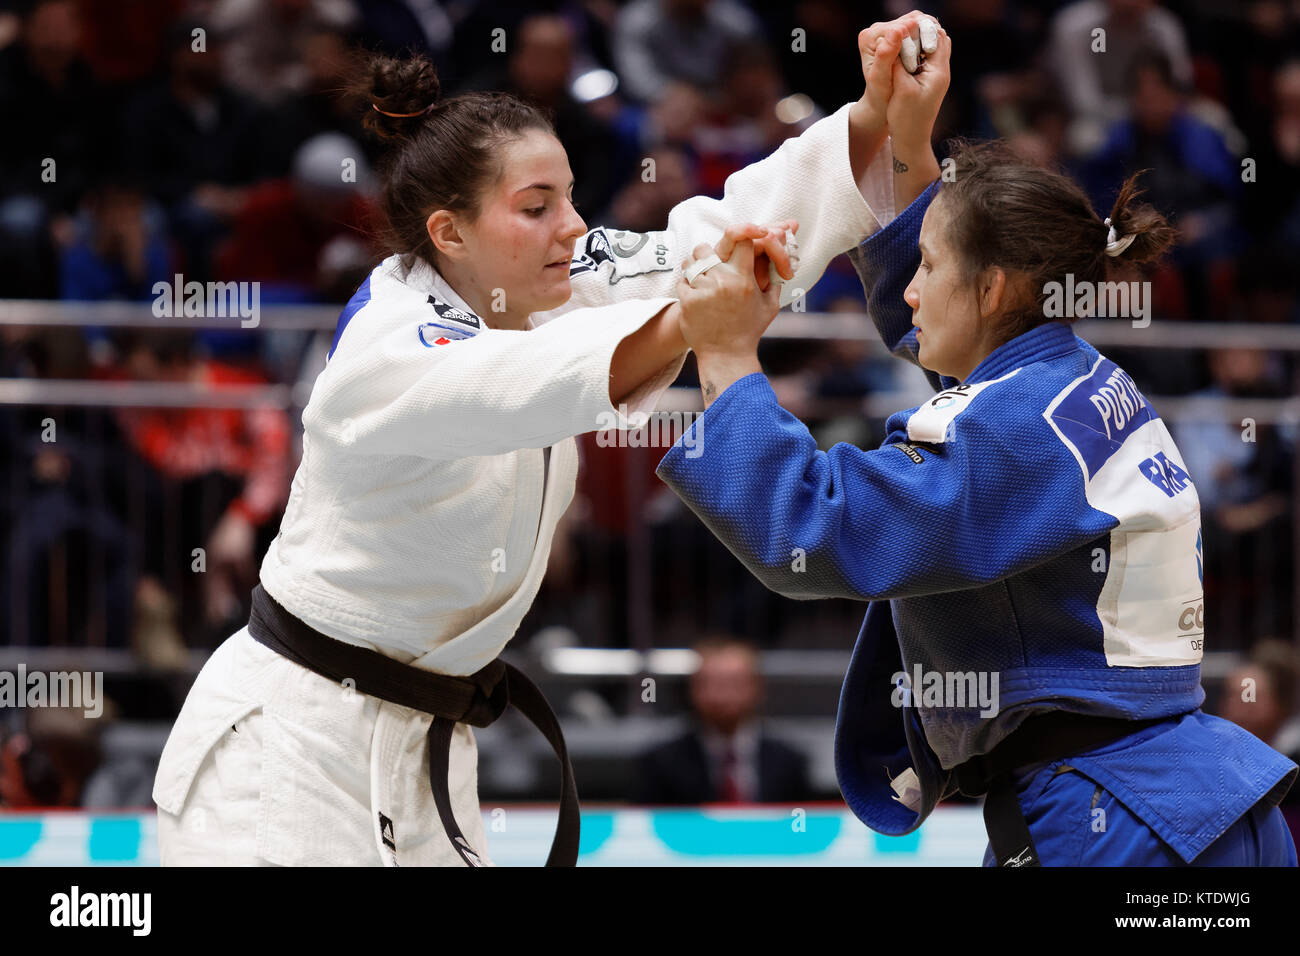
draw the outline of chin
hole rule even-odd
[[[565,304],[572,297],[572,287],[567,275],[563,282],[558,282],[535,297],[529,312],[543,312],[552,310]]]

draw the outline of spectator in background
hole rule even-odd
[[[218,0],[211,12],[211,22],[223,45],[222,69],[225,85],[266,106],[273,106],[307,90],[309,85],[309,70],[301,55],[303,41],[324,26],[343,32],[350,30],[359,20],[356,5],[350,0]]]
[[[1172,77],[1181,88],[1191,87],[1192,67],[1182,25],[1176,17],[1152,0],[1083,0],[1059,10],[1050,26],[1049,59],[1073,116],[1069,137],[1071,152],[1080,155],[1091,153],[1103,142],[1109,127],[1127,114],[1132,70],[1152,48],[1161,52],[1167,60]],[[1093,51],[1099,42],[1104,42],[1104,53]],[[1093,34],[1099,28],[1105,35]]]
[[[573,31],[567,20],[557,15],[543,14],[524,18],[513,33],[513,41],[507,44],[507,59],[500,67],[490,58],[488,68],[479,72],[467,82],[466,88],[472,90],[497,90],[511,93],[552,114],[557,136],[567,152],[575,181],[574,196],[575,206],[585,215],[604,210],[621,178],[629,171],[615,166],[616,141],[613,131],[584,104],[578,102],[569,90],[576,58]]]
[[[171,253],[161,210],[147,203],[139,190],[123,183],[105,182],[88,194],[70,234],[70,241],[60,254],[60,297],[64,299],[97,301],[118,299],[141,300],[151,298],[154,283],[172,280]]]
[[[1300,759],[1300,709],[1297,705],[1297,696],[1300,691],[1300,658],[1294,645],[1275,639],[1266,639],[1255,644],[1247,661],[1229,672],[1224,681],[1224,692],[1220,707],[1220,716],[1241,726],[1292,760]],[[1291,790],[1280,805],[1295,838],[1300,839],[1300,795]]]
[[[79,51],[82,24],[74,0],[37,0],[24,15],[18,40],[0,52],[0,121],[6,142],[0,152],[0,296],[56,298],[58,283],[55,250],[51,240],[51,221],[72,214],[102,161],[106,130],[103,96]]]
[[[810,111],[793,122],[785,122],[778,113],[777,104],[784,92],[784,81],[768,48],[762,42],[737,42],[730,47],[723,62],[719,94],[694,137],[698,158],[696,178],[703,195],[722,196],[726,178],[734,172],[770,154],[787,138],[797,135],[819,117]]]
[[[230,236],[218,253],[217,273],[223,281],[250,280],[262,282],[261,301],[309,301],[335,297],[342,291],[350,294],[374,262],[368,241],[373,229],[375,206],[369,195],[372,176],[361,145],[338,133],[322,133],[303,143],[295,155],[291,178],[267,181],[249,190],[234,221]]]
[[[704,89],[714,88],[720,82],[722,67],[730,47],[741,41],[762,40],[759,21],[746,6],[734,0],[634,0],[620,11],[616,25],[613,51],[617,71],[628,97],[647,103],[658,100],[671,80],[684,80]]]
[[[626,171],[629,179],[641,181],[645,170],[644,160],[658,150],[670,150],[679,153],[693,181],[697,159],[694,142],[695,131],[704,121],[707,111],[707,101],[702,91],[688,83],[675,81],[667,85],[659,101],[647,105],[623,102],[616,97],[608,97],[599,104],[605,109],[610,101],[619,101],[611,111],[611,127],[617,139],[614,167]],[[622,223],[615,217],[612,221]]]
[[[83,711],[54,707],[33,709],[26,712],[28,728],[0,738],[0,808],[7,810],[28,810],[44,808],[69,808],[81,806],[85,785],[101,761],[99,720],[87,718]]]
[[[196,49],[191,33],[203,24],[186,20],[172,25],[165,54],[169,72],[162,82],[134,96],[128,105],[124,116],[122,168],[146,186],[167,212],[171,232],[180,245],[184,258],[182,267],[187,279],[210,280],[212,249],[242,201],[244,189],[268,170],[270,163],[260,125],[260,115],[250,101],[221,83],[221,49],[209,30],[203,49]]]
[[[373,164],[381,150],[365,135],[355,104],[344,94],[354,61],[346,36],[335,27],[317,23],[298,36],[298,56],[306,72],[305,88],[271,111],[268,131],[272,144],[274,176],[283,176],[290,171],[294,154],[303,143],[320,133],[337,132],[362,145],[368,160]]]
[[[632,801],[649,805],[767,802],[791,802],[810,798],[806,756],[764,732],[756,719],[763,692],[757,654],[751,646],[737,639],[719,636],[704,640],[696,646],[700,664],[690,680],[690,696],[696,725],[687,734],[647,752],[640,761],[640,778]]]
[[[142,579],[137,589],[136,614],[161,648],[139,648],[142,655],[171,660],[175,655],[178,632],[192,645],[206,645],[228,630],[231,621],[247,616],[248,595],[256,581],[258,562],[275,530],[288,492],[291,446],[289,417],[279,408],[194,408],[120,409],[116,417],[134,455],[123,455],[125,501],[119,505],[133,527],[144,529]],[[189,382],[215,389],[229,386],[266,384],[260,373],[192,355],[189,335],[177,333],[153,333],[127,337],[122,341],[123,362],[106,377],[122,380]],[[204,548],[202,574],[193,569],[196,547]]]
[[[664,148],[650,151],[646,158],[653,160],[653,178],[647,181],[637,174],[615,195],[607,220],[625,229],[637,232],[649,232],[666,229],[669,212],[676,205],[698,194],[687,156],[680,150]]]
[[[1223,398],[1285,398],[1289,393],[1284,374],[1274,356],[1260,349],[1215,349],[1209,356],[1213,385],[1191,397],[1198,400],[1174,425],[1174,436],[1197,490],[1202,509],[1206,629],[1222,647],[1243,647],[1249,633],[1291,633],[1294,546],[1291,528],[1291,494],[1295,429],[1276,427],[1265,422],[1244,424],[1239,416],[1218,408]]]
[[[1096,209],[1111,209],[1118,183],[1138,170],[1149,170],[1142,180],[1148,202],[1168,217],[1180,234],[1173,256],[1186,286],[1185,300],[1192,318],[1209,318],[1210,286],[1216,270],[1225,270],[1245,243],[1239,227],[1237,205],[1242,187],[1239,164],[1218,131],[1187,110],[1187,95],[1177,82],[1170,61],[1154,50],[1138,57],[1130,75],[1132,116],[1113,125],[1102,147],[1085,161],[1081,176]]]

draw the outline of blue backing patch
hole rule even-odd
[[[371,297],[370,276],[368,276],[354,294],[341,313],[327,358],[333,355],[344,331],[348,324],[355,314],[369,302]]]
[[[1052,422],[1077,451],[1084,462],[1087,478],[1091,479],[1135,430],[1158,417],[1127,374],[1112,361],[1103,358],[1092,373],[1072,388],[1050,414]]]

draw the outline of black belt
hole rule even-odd
[[[538,687],[517,669],[498,658],[479,671],[466,677],[439,674],[406,665],[379,653],[332,639],[299,620],[270,596],[259,583],[253,590],[249,632],[257,641],[307,669],[370,696],[435,715],[428,734],[430,783],[440,819],[449,839],[467,866],[480,865],[480,860],[454,820],[448,786],[450,741],[457,721],[480,727],[487,727],[512,704],[548,739],[562,766],[562,786],[558,826],[545,866],[575,866],[578,854],[580,822],[579,803],[573,771],[559,722]]]
[[[1053,711],[1030,716],[988,754],[978,755],[953,769],[954,780],[963,794],[973,797],[986,794],[983,813],[989,840],[999,866],[1041,866],[1016,791],[1014,771],[1019,768],[1066,759],[1121,739],[1139,730],[1172,719],[1164,717],[1140,721]]]

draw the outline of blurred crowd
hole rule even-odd
[[[375,243],[377,145],[361,133],[362,105],[341,96],[363,51],[427,53],[438,67],[444,90],[507,89],[550,110],[576,176],[575,201],[588,224],[653,231],[684,198],[720,194],[726,177],[861,94],[857,31],[910,9],[915,1],[542,0],[0,0],[0,298],[147,302],[159,281],[259,281],[261,303],[342,303],[382,253]],[[1300,1],[947,0],[926,4],[954,38],[953,83],[935,136],[939,149],[948,136],[1005,137],[1027,158],[1071,171],[1104,217],[1125,174],[1144,169],[1147,198],[1171,218],[1183,237],[1171,259],[1140,277],[1152,283],[1154,321],[1300,323]],[[277,528],[295,463],[297,422],[280,408],[0,406],[6,493],[0,500],[0,614],[7,644],[131,647],[148,666],[182,667],[190,650],[210,648],[245,621],[259,559]],[[742,635],[765,647],[810,643],[847,648],[862,610],[850,602],[793,603],[764,591],[652,476],[662,449],[609,448],[587,435],[578,497],[555,544],[548,580],[520,635],[560,626],[585,645],[682,644],[709,630]],[[1295,354],[1241,346],[1206,350],[1105,349],[1151,394],[1192,397],[1203,414],[1171,421],[1203,503],[1208,648],[1241,650],[1294,635],[1297,428],[1262,413],[1248,440],[1222,400],[1284,398],[1298,391]],[[308,337],[222,329],[57,329],[0,325],[0,378],[187,383],[195,387],[293,384],[316,357]],[[861,343],[778,341],[763,356],[784,406],[810,423],[825,448],[839,440],[874,447],[883,423],[862,413],[863,398],[900,389],[900,370]],[[858,278],[842,256],[807,298],[807,309],[863,316]],[[753,769],[740,772],[742,793],[758,787]]]

